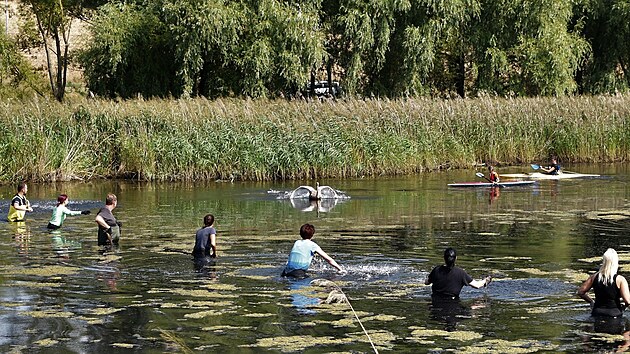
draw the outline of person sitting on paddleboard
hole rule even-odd
[[[591,312],[592,316],[608,317],[618,317],[623,315],[623,311],[630,303],[630,292],[627,280],[622,276],[617,274],[618,266],[618,254],[614,249],[610,248],[604,253],[602,264],[598,272],[590,276],[578,289],[577,294],[591,305]],[[595,293],[595,301],[587,294],[592,287]],[[621,306],[621,299],[623,299],[625,306]]]
[[[547,168],[543,167],[540,168],[544,173],[552,175],[557,175],[560,173],[561,167],[558,163],[556,158],[552,158],[551,161],[551,165],[548,167]]]
[[[314,226],[310,224],[303,224],[300,229],[300,235],[302,239],[295,242],[284,270],[281,276],[287,276],[302,279],[308,277],[307,271],[315,254],[319,254],[321,256],[331,265],[339,271],[343,271],[342,267],[332,258],[328,255],[314,242],[312,240],[315,230]]]
[[[489,180],[493,183],[499,183],[500,181],[499,174],[497,173],[492,165],[488,165],[489,175]]]
[[[79,211],[75,211],[69,210],[66,206],[69,202],[67,194],[60,194],[57,200],[58,203],[57,206],[53,209],[52,216],[48,224],[47,228],[53,230],[59,229],[62,225],[67,215],[86,215],[90,214],[90,210]]]
[[[439,299],[458,300],[461,290],[465,286],[470,286],[477,289],[487,286],[491,282],[492,278],[488,276],[482,280],[475,280],[461,268],[455,266],[457,255],[455,249],[448,247],[444,252],[444,257],[445,265],[438,266],[433,269],[425,281],[425,285],[432,285],[432,298],[435,300]]]

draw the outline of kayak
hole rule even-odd
[[[536,172],[532,173],[525,173],[505,174],[501,174],[500,177],[513,178],[519,178],[538,179],[553,180],[566,179],[583,178],[587,178],[600,177],[600,175],[596,174],[567,173],[561,173],[556,175],[552,175]]]
[[[495,183],[485,182],[469,182],[453,183],[447,185],[450,187],[501,187],[522,186],[531,185],[537,182],[535,181],[508,181],[504,182]]]

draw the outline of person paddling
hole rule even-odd
[[[490,182],[495,183],[499,183],[500,181],[499,175],[496,171],[492,165],[488,165],[489,174],[489,178]]]
[[[33,210],[30,205],[30,202],[26,199],[26,195],[28,190],[28,185],[24,182],[20,182],[17,187],[17,193],[11,201],[7,218],[11,222],[15,222],[24,221],[25,216],[26,212],[32,212]]]
[[[59,229],[62,225],[67,215],[86,215],[90,214],[90,210],[78,211],[73,211],[67,208],[67,205],[69,201],[67,194],[62,194],[58,196],[57,201],[58,202],[57,206],[53,209],[52,216],[48,224],[47,228],[53,230]]]
[[[425,285],[432,285],[432,299],[441,299],[458,300],[461,290],[465,286],[470,286],[477,289],[487,286],[491,282],[492,278],[488,276],[482,280],[475,280],[461,268],[455,266],[457,255],[455,249],[448,247],[444,252],[444,257],[445,265],[438,266],[433,269],[425,281]]]
[[[556,158],[555,157],[551,159],[551,164],[550,166],[545,168],[541,166],[540,168],[544,173],[552,175],[557,175],[561,172],[561,167],[558,163]]]
[[[607,317],[618,317],[623,315],[623,311],[630,303],[630,292],[627,280],[622,276],[617,274],[618,268],[618,254],[614,249],[610,248],[604,253],[601,267],[598,272],[590,276],[579,288],[576,294],[591,305],[591,312],[592,316]],[[595,301],[587,294],[593,288],[595,295]],[[623,299],[625,306],[621,306],[621,299]]]

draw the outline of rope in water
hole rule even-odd
[[[340,286],[339,286],[335,283],[331,281],[331,282],[335,287],[338,290],[342,293],[346,301],[353,313],[355,318],[357,320],[368,339],[375,353],[378,354],[378,351],[373,342],[369,334],[364,326],[360,320],[349,299],[348,297],[341,288]]]

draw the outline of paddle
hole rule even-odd
[[[540,165],[536,164],[532,164],[530,165],[532,169],[537,170],[541,168]]]
[[[482,178],[483,178],[494,185],[496,185],[500,187],[504,187],[505,186],[498,183],[492,181],[486,177],[483,173],[479,172],[477,172],[476,175],[477,177]]]

